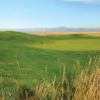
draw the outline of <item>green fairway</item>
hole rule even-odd
[[[100,50],[100,39],[96,40],[98,39],[78,39],[76,40],[70,39],[66,40],[60,40],[56,41],[53,43],[41,44],[43,45],[39,44],[41,45],[33,45],[33,47],[41,48],[53,50],[57,50],[70,51],[88,51],[92,50],[90,51],[95,50]],[[30,46],[32,46],[31,44]]]
[[[61,36],[61,39],[60,36],[37,36],[23,33],[15,32],[0,32],[0,73],[4,84],[2,85],[4,86],[6,90],[4,91],[10,91],[11,87],[15,87],[15,84],[16,80],[20,80],[22,84],[24,84],[31,87],[35,84],[39,83],[44,80],[52,80],[56,75],[56,80],[60,80],[62,75],[62,65],[64,64],[66,67],[66,73],[70,80],[72,77],[74,69],[74,66],[78,64],[75,63],[78,61],[80,62],[80,69],[87,68],[87,67],[90,57],[94,59],[95,57],[100,55],[100,39],[97,37],[92,38],[92,37],[83,37],[79,35],[75,35]]]

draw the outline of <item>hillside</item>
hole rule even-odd
[[[71,80],[73,73],[74,69],[74,65],[77,65],[78,60],[80,63],[80,67],[81,69],[86,68],[88,63],[90,59],[91,58],[95,59],[96,55],[98,58],[100,54],[100,45],[99,47],[100,42],[100,38],[98,37],[87,36],[79,35],[64,35],[60,36],[55,35],[45,36],[38,36],[24,33],[16,32],[0,32],[0,70],[1,76],[3,80],[4,86],[6,90],[4,91],[11,91],[11,87],[15,87],[15,85],[16,81],[20,80],[22,85],[23,84],[24,84],[30,87],[33,87],[33,85],[38,83],[44,80],[51,80],[56,74],[56,77],[57,81],[61,79],[62,73],[62,65],[65,64],[66,68],[67,75]],[[76,45],[75,42],[78,43],[78,42],[82,42],[82,44],[87,45],[87,47],[86,48],[78,47],[76,47],[80,45]],[[61,48],[63,49],[64,45],[66,46],[67,42],[70,45],[63,50],[61,50]],[[96,49],[92,50],[89,45],[89,47],[88,47],[88,43]],[[70,48],[70,46],[74,46],[76,48]],[[51,45],[53,46],[52,48],[51,50]]]

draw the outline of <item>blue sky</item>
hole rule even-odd
[[[0,0],[0,29],[5,28],[31,28],[48,27],[63,27],[80,28],[100,28],[100,0]]]

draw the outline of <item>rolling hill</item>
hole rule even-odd
[[[66,68],[67,75],[69,78],[70,80],[73,76],[74,68],[74,66],[78,66],[77,65],[78,60],[80,63],[80,69],[87,68],[88,63],[90,59],[90,58],[95,59],[95,57],[99,58],[100,52],[100,37],[91,36],[85,35],[76,34],[72,35],[56,35],[40,36],[29,34],[24,33],[20,32],[8,31],[4,31],[6,32],[0,32],[0,71],[3,82],[4,83],[5,91],[9,91],[12,92],[12,88],[15,87],[15,83],[20,80],[21,84],[24,84],[30,87],[33,87],[34,85],[39,83],[44,80],[52,80],[52,79],[56,74],[56,79],[57,81],[61,79],[62,73],[62,65],[65,64]]]

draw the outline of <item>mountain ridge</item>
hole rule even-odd
[[[100,28],[73,28],[61,27],[57,27],[55,28],[16,28],[10,29],[12,28],[6,29],[0,29],[2,31],[15,31],[28,32],[100,32]]]

